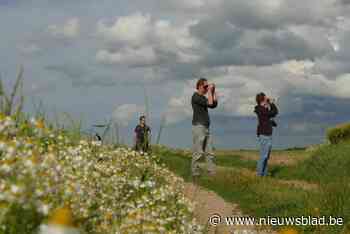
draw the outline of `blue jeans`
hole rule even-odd
[[[260,176],[267,176],[268,161],[269,159],[272,147],[272,136],[269,136],[261,135],[258,137],[258,141],[260,148],[260,158],[257,165],[257,175]]]

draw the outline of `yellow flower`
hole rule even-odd
[[[26,144],[31,145],[35,144],[34,143],[33,139],[29,137],[26,139]]]
[[[39,156],[37,155],[33,155],[30,157],[30,161],[34,164],[38,164],[40,160],[39,161]]]
[[[113,213],[111,212],[107,212],[105,216],[106,219],[108,220],[112,220],[113,218]]]
[[[1,164],[6,165],[11,165],[15,163],[16,163],[17,159],[15,158],[11,158],[13,159],[8,159],[0,161],[0,166]]]
[[[51,153],[55,151],[55,148],[51,145],[49,145],[48,148],[48,152],[52,152]]]
[[[44,129],[45,128],[45,124],[43,120],[44,119],[39,119],[36,123],[36,127],[39,129]]]
[[[59,225],[69,227],[74,227],[73,217],[71,209],[67,206],[65,206],[60,208],[59,208],[54,211],[48,221],[49,224]]]
[[[278,233],[281,234],[298,234],[298,231],[296,229],[292,228],[284,228]]]
[[[0,209],[2,208],[6,208],[10,205],[6,202],[2,201],[0,203]]]

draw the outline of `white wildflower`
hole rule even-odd
[[[57,225],[41,225],[39,234],[78,234],[80,233],[78,229],[74,228],[70,228]]]

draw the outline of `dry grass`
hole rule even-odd
[[[308,151],[300,150],[283,151],[279,150],[274,151],[273,149],[269,162],[269,165],[287,165],[285,166],[295,165],[299,162],[304,160],[310,157],[310,153]],[[259,160],[260,156],[259,157],[259,152],[255,150],[218,150],[214,152],[217,156],[218,157],[223,156],[227,156],[238,157],[242,160],[252,160],[256,161]]]

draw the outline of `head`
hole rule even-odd
[[[200,78],[197,82],[196,87],[197,91],[201,94],[203,95],[207,94],[208,90],[208,83],[207,79],[203,78]]]
[[[256,101],[257,105],[260,105],[268,102],[268,98],[262,91],[260,94],[259,92],[256,96]]]
[[[146,118],[143,114],[143,116],[140,116],[139,120],[141,125],[145,125],[146,123]]]

